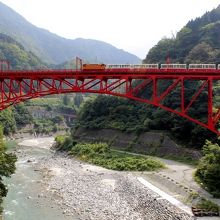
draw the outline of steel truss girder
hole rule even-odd
[[[126,74],[89,74],[74,74],[70,75],[65,73],[61,74],[52,74],[49,70],[47,75],[45,72],[44,75],[28,75],[21,77],[21,75],[8,76],[3,74],[3,77],[1,74],[6,72],[0,72],[0,87],[1,92],[0,101],[0,111],[12,105],[34,98],[54,94],[79,92],[84,93],[94,93],[114,95],[131,99],[156,106],[181,116],[210,130],[218,134],[220,134],[216,127],[220,117],[220,108],[217,109],[217,112],[213,113],[213,80],[220,80],[220,76],[204,75],[195,76],[183,75],[162,75],[150,74],[146,75]],[[203,91],[207,91],[208,95],[207,112],[208,112],[207,119],[207,123],[202,122],[190,116],[188,112]],[[179,110],[168,107],[163,104],[163,100],[177,88],[180,88],[180,103]],[[202,82],[200,86],[195,93],[187,103],[185,97],[185,83],[187,80],[194,81],[198,81]],[[172,84],[160,94],[158,88],[158,81],[172,80]],[[149,87],[151,87],[152,93],[149,99],[137,97],[139,93]],[[132,83],[136,80],[141,80],[140,84]],[[52,73],[56,73],[55,69]]]

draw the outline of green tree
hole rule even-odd
[[[60,116],[56,116],[50,120],[52,121],[52,122],[56,124],[59,124],[64,121],[64,117],[59,115]]]
[[[14,133],[16,128],[16,122],[12,111],[11,108],[8,108],[2,111],[0,111],[0,123],[3,127],[3,130],[5,135],[9,135],[10,133]]]
[[[15,105],[14,109],[13,107],[13,112],[17,127],[21,127],[31,123],[33,122],[33,119],[31,115],[25,106],[24,103],[19,103],[21,104]]]
[[[213,48],[208,44],[204,42],[202,42],[194,47],[189,53],[185,60],[186,63],[207,63],[212,62],[213,58],[214,60],[215,53],[213,53]]]
[[[68,104],[69,106],[70,100],[70,99],[68,95],[66,93],[63,97],[63,104],[67,106]]]
[[[195,175],[212,194],[217,197],[220,197],[220,146],[209,141],[206,141],[206,142],[203,148],[203,156],[201,159],[196,171]]]
[[[78,92],[74,98],[74,104],[78,107],[79,107],[83,100],[83,98],[82,94],[79,93]]]
[[[174,59],[176,59],[176,57],[175,57],[177,53],[176,52],[175,43],[175,39],[163,38],[163,39],[159,41],[157,45],[150,49],[150,50],[144,61],[144,63],[165,63],[167,58],[168,57]]]
[[[42,61],[31,52],[27,52],[21,44],[20,44],[12,38],[4,34],[0,33],[0,60],[3,59],[10,61],[11,68],[16,69],[29,69],[42,67],[45,68],[46,66]]]
[[[16,168],[15,165],[16,160],[16,156],[10,153],[6,153],[6,149],[3,140],[3,130],[1,126],[0,127],[0,203],[2,203],[2,198],[6,196],[7,192],[6,186],[3,184],[2,179],[3,176],[8,177],[9,177],[14,173]],[[0,207],[0,212],[2,212],[2,207]]]

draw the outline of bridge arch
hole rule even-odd
[[[0,89],[1,93],[0,100],[0,110],[4,109],[12,105],[31,99],[48,95],[70,93],[91,93],[104,94],[127,98],[140,102],[150,104],[161,108],[165,110],[176,114],[202,126],[218,134],[220,132],[216,129],[219,118],[220,120],[220,108],[214,114],[213,109],[213,81],[220,79],[220,71],[204,73],[200,71],[192,74],[187,70],[174,70],[170,71],[160,70],[149,70],[149,72],[145,70],[132,71],[125,69],[115,70],[110,69],[101,71],[68,70],[46,70],[24,71],[17,71],[9,70],[0,72]],[[207,123],[202,122],[192,117],[187,112],[204,89],[208,93],[207,111]],[[179,110],[173,109],[164,105],[163,100],[173,91],[178,87],[180,88],[180,105]],[[185,83],[188,79],[202,82],[190,101],[186,105],[185,98]],[[158,88],[158,80],[172,80],[172,82],[162,93]],[[152,92],[150,98],[140,98],[138,95],[142,90],[150,85]],[[138,80],[141,82],[135,85],[134,80]]]

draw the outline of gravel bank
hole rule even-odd
[[[64,208],[64,213],[71,215],[71,213],[77,213],[82,220],[90,219],[101,220],[183,220],[189,220],[193,218],[184,212],[158,196],[158,195],[147,188],[138,181],[136,176],[129,172],[118,172],[83,163],[75,159],[66,157],[63,155],[57,154],[43,159],[36,165],[39,170],[39,166],[44,175],[44,183],[48,190],[54,192],[54,201]]]

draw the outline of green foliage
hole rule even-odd
[[[167,58],[168,57],[172,57],[176,56],[177,52],[175,48],[175,43],[174,39],[163,38],[161,41],[159,41],[157,45],[152,48],[149,52],[145,61],[143,62],[154,63],[165,63]]]
[[[187,145],[190,145],[196,148],[200,148],[204,143],[207,138],[215,140],[216,135],[209,131],[180,117],[158,108],[133,101],[125,99],[115,97],[107,96],[99,96],[96,98],[88,101],[80,108],[77,126],[81,126],[87,128],[95,129],[110,128],[128,132],[135,132],[139,134],[146,131],[153,130],[159,130],[170,131],[174,138],[176,138],[178,141]],[[200,105],[193,110],[195,111],[190,113],[195,115],[195,117],[203,111],[202,105],[198,103]],[[175,103],[175,98],[167,100],[166,106],[167,105],[171,104],[174,109],[176,108]],[[196,86],[194,84],[194,88],[189,91],[193,93]]]
[[[215,63],[217,61],[216,58],[216,57],[220,51],[220,50],[214,49],[207,43],[203,42],[196,45],[196,46],[192,48],[188,55],[186,56],[185,61],[187,63]]]
[[[63,135],[59,135],[55,137],[56,144],[58,145],[58,146],[63,144],[65,140],[65,137],[67,137]]]
[[[219,206],[211,201],[203,198],[196,204],[196,206],[199,210],[200,209],[207,211],[214,212],[218,213],[220,210]]]
[[[111,150],[108,144],[104,143],[97,143],[93,144],[85,143],[77,143],[72,149],[72,154],[80,158],[81,159],[97,165],[102,166],[109,169],[118,170],[123,171],[121,170],[127,171],[131,170],[140,171],[149,171],[156,170],[162,168],[164,168],[164,165],[159,161],[151,157],[147,156],[136,156],[124,153],[121,153],[114,151]]]
[[[58,111],[65,114],[74,114],[72,115],[76,114],[76,110],[74,106],[72,105],[68,105],[70,106],[62,105],[62,104],[56,107],[57,111]],[[69,104],[71,104],[70,102]]]
[[[13,69],[29,69],[46,67],[44,63],[40,61],[40,59],[36,57],[33,53],[25,51],[24,47],[20,44],[10,37],[4,34],[0,33],[0,60],[5,60],[3,59],[10,61],[10,64]]]
[[[52,118],[43,118],[39,119],[35,118],[33,121],[34,127],[36,133],[45,133],[56,132],[65,128],[65,120],[66,120],[66,125],[69,125],[69,121],[67,120],[65,118],[65,114],[70,115],[74,115],[76,114],[76,110],[74,106],[70,101],[70,95],[62,95],[60,96],[51,96],[42,98],[38,98],[30,100],[27,102],[25,102],[25,104],[30,110],[35,109],[36,112],[38,108],[43,112],[49,111],[52,115],[54,112],[55,116]],[[67,98],[68,105],[64,105],[63,100],[65,100]]]
[[[28,106],[40,106],[49,108],[52,107],[52,108],[55,107],[62,105],[62,100],[60,98],[52,96],[48,97],[44,97],[32,99],[28,101],[27,101],[24,103]]]
[[[2,197],[5,197],[7,193],[7,191],[6,187],[2,182],[2,178],[3,176],[8,177],[15,172],[15,168],[16,156],[10,153],[6,153],[6,149],[4,145],[3,138],[3,130],[1,126],[0,128],[0,203],[2,203]],[[2,207],[0,207],[0,212],[2,212]]]
[[[24,125],[31,124],[33,121],[33,119],[31,115],[24,104],[25,103],[21,103],[19,104],[14,106],[13,110],[13,114],[16,122],[16,126],[19,128],[20,127],[26,126]]]
[[[68,95],[66,93],[63,97],[63,103],[66,107],[67,106],[70,104],[70,99]]]
[[[22,127],[33,122],[32,116],[30,114],[23,103],[22,103],[13,107],[0,111],[0,124],[2,125],[3,129],[5,135],[9,135],[15,132],[17,128],[21,128]]]
[[[43,119],[34,119],[33,123],[34,125],[34,129],[37,134],[43,133],[48,134],[51,132],[56,132],[60,129],[59,126],[64,119],[60,116],[57,116],[53,118]]]
[[[63,151],[70,151],[73,147],[74,146],[78,143],[74,141],[71,136],[58,135],[55,139],[56,143],[54,147],[55,147],[56,150]]]
[[[149,63],[155,62],[158,63],[164,63],[168,54],[172,63],[185,63],[183,62],[192,63],[219,63],[220,53],[220,31],[219,33],[220,25],[220,6],[210,12],[208,12],[201,17],[194,20],[190,21],[177,33],[176,37],[163,39],[154,47],[148,53],[144,62]]]
[[[206,143],[203,148],[203,156],[200,161],[196,171],[195,175],[198,179],[210,193],[217,197],[220,197],[220,148],[218,144],[214,144],[209,141],[206,141]]]
[[[165,63],[168,55],[171,63],[214,63],[218,64],[220,59],[220,5],[219,7],[205,14],[200,18],[191,21],[179,31],[175,37],[162,39],[158,43],[158,44],[151,49],[143,62],[146,63]],[[150,121],[147,123],[151,128],[156,129],[161,126],[163,130],[167,125],[167,130],[170,130],[175,138],[182,143],[186,145],[190,145],[197,148],[201,148],[203,145],[206,139],[216,141],[216,136],[204,128],[173,114],[167,114],[162,110],[156,109],[153,113]],[[190,109],[189,114],[192,117],[205,122],[207,121],[207,105],[203,104],[207,102],[207,92],[203,91],[199,96],[196,101]],[[180,95],[180,91],[178,87],[172,94],[163,101],[163,105],[179,110],[180,108],[180,103],[178,102]],[[185,103],[189,103],[194,94],[201,84],[201,82],[194,83],[187,81],[184,86],[185,92]],[[168,82],[162,84],[158,82],[158,87],[160,91],[164,91],[169,84]],[[219,104],[219,91],[215,92],[215,103],[217,107]]]
[[[0,124],[2,125],[4,132],[5,135],[9,135],[10,133],[14,133],[16,128],[16,122],[12,111],[11,108],[7,108],[7,109],[0,111]]]
[[[74,105],[78,107],[79,109],[79,107],[83,101],[83,97],[82,94],[78,93],[77,92],[74,98]]]
[[[50,120],[55,124],[59,124],[64,121],[64,118],[61,116],[56,116]]]
[[[138,131],[140,128],[145,131],[145,127],[143,125],[147,117],[147,113],[145,105],[132,101],[118,98],[109,96],[99,96],[92,100],[87,101],[81,108],[79,112],[79,119],[78,124],[85,127],[90,128],[111,128],[129,132],[132,131]]]

